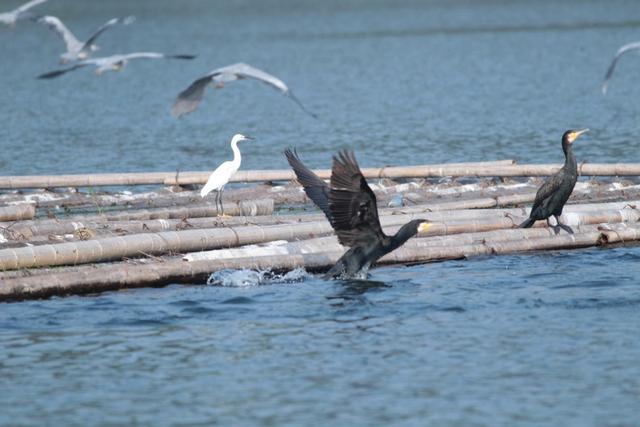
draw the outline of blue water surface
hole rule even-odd
[[[560,162],[560,135],[568,128],[592,128],[574,147],[579,161],[639,162],[640,58],[632,53],[621,60],[606,97],[600,94],[600,83],[617,47],[640,38],[640,7],[636,1],[372,0],[99,1],[51,0],[37,10],[59,16],[82,37],[113,16],[137,15],[137,23],[103,33],[98,54],[137,51],[198,54],[196,61],[133,61],[121,72],[96,77],[89,66],[48,82],[34,77],[55,68],[63,45],[46,28],[27,23],[1,30],[0,174],[45,174],[132,171],[209,170],[231,156],[227,142],[235,132],[246,132],[257,139],[243,146],[243,168],[285,168],[283,148],[294,145],[312,167],[326,167],[338,148],[354,148],[362,166],[435,163],[513,158],[521,162]],[[295,426],[306,425],[383,426],[637,426],[640,412],[640,325],[639,248],[625,247],[479,258],[406,267],[373,269],[370,282],[330,282],[308,275],[297,281],[268,280],[260,286],[170,286],[0,305],[0,425],[200,425]],[[221,90],[209,90],[199,110],[176,121],[168,113],[176,94],[209,70],[243,60],[281,77],[319,120],[307,116],[291,101],[259,82],[236,82]],[[17,6],[19,2],[2,0],[2,11]]]

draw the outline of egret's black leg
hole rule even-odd
[[[224,216],[223,199],[223,194],[224,188],[223,186],[220,190],[220,211],[222,216]]]

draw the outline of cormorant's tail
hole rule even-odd
[[[529,228],[534,224],[536,220],[531,218],[529,218],[526,220],[517,227],[519,228]]]

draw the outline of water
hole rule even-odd
[[[142,61],[130,63],[124,71],[95,77],[89,68],[50,81],[37,81],[34,76],[54,68],[62,45],[46,29],[27,25],[0,32],[3,101],[0,105],[0,173],[35,174],[129,171],[207,170],[231,156],[227,141],[238,131],[258,138],[243,147],[243,168],[285,168],[282,149],[293,145],[313,167],[328,167],[330,155],[342,146],[355,149],[362,166],[517,158],[521,162],[560,162],[560,136],[565,129],[588,127],[593,131],[575,145],[579,161],[640,161],[638,55],[623,57],[605,98],[598,89],[613,53],[622,44],[640,38],[640,9],[635,1],[380,1],[127,1],[97,2],[56,0],[39,9],[61,17],[81,36],[113,16],[137,15],[136,24],[103,34],[100,53],[152,50],[200,55],[193,61]],[[375,268],[368,283],[327,282],[307,275],[290,281],[268,280],[261,286],[177,286],[0,305],[0,425],[421,425],[466,426],[559,425],[636,425],[640,407],[638,247],[622,247],[454,261],[420,266]],[[280,76],[320,119],[315,121],[274,90],[254,82],[238,82],[220,91],[209,90],[199,110],[177,121],[168,114],[175,95],[205,71],[243,60]],[[2,10],[15,6],[15,1],[1,1]]]

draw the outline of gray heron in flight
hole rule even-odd
[[[149,52],[137,52],[139,53],[118,54],[106,57],[93,58],[77,62],[68,68],[64,69],[56,70],[39,75],[37,78],[42,79],[47,79],[54,78],[66,73],[89,65],[93,65],[97,67],[95,71],[98,76],[107,71],[120,71],[130,60],[137,59],[194,59],[196,55],[186,55],[182,54],[176,55],[169,55],[161,53]]]
[[[225,84],[231,82],[242,79],[254,79],[270,85],[291,99],[306,113],[317,119],[313,113],[309,112],[295,96],[285,83],[278,78],[261,70],[244,63],[237,63],[214,70],[204,76],[197,79],[187,88],[178,95],[171,110],[173,117],[179,117],[195,110],[201,102],[206,88],[211,84],[218,88],[223,88]]]
[[[622,55],[628,52],[636,50],[640,50],[640,42],[634,42],[623,45],[619,48],[614,57],[607,71],[602,87],[602,93],[606,95],[608,88],[608,84],[612,76],[618,61]]]
[[[34,7],[47,1],[48,0],[32,0],[13,10],[8,12],[0,13],[0,23],[4,24],[8,26],[15,26],[16,22],[23,19],[31,17],[31,12],[28,10]]]
[[[38,18],[36,22],[46,25],[62,39],[66,46],[66,52],[60,55],[61,63],[64,64],[70,61],[83,60],[87,59],[98,47],[92,43],[106,30],[118,24],[128,25],[134,21],[135,17],[131,16],[123,18],[112,18],[96,30],[85,42],[81,42],[62,22],[58,17],[46,15]]]
[[[210,176],[206,184],[201,190],[200,195],[203,198],[212,191],[216,191],[216,208],[218,213],[224,215],[222,200],[222,194],[226,185],[238,170],[241,164],[241,154],[237,144],[241,141],[254,139],[240,134],[235,134],[230,143],[234,156],[232,161],[226,161],[219,165],[216,169]],[[218,209],[218,202],[220,203],[220,207]]]

